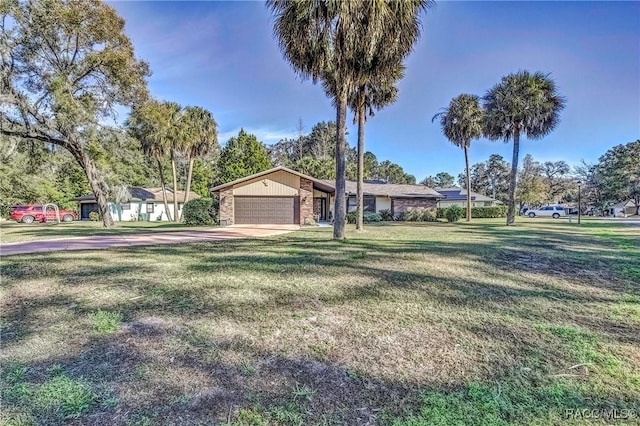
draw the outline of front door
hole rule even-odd
[[[318,217],[320,219],[319,220],[323,221],[327,220],[327,205],[326,203],[327,199],[325,198],[314,198],[314,217]]]

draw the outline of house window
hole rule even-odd
[[[121,209],[124,210],[130,210],[131,208],[131,207],[130,203],[121,203]]]
[[[146,206],[146,212],[149,213],[154,213],[154,203],[147,203]]]
[[[363,196],[363,206],[364,212],[376,212],[376,205],[374,196]],[[357,198],[354,196],[349,196],[347,202],[347,212],[353,212],[357,210]]]

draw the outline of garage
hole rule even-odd
[[[299,197],[262,197],[236,196],[234,200],[234,223],[239,224],[299,224]]]

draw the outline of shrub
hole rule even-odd
[[[89,217],[90,221],[92,221],[96,222],[100,220],[99,212],[93,211],[89,213]]]
[[[425,209],[422,213],[422,218],[421,218],[423,222],[437,222],[436,212],[433,210]]]
[[[200,198],[198,199],[189,200],[183,207],[183,215],[185,224],[192,226],[199,225],[210,225],[214,223],[214,220],[212,214],[212,208],[213,206],[212,199],[208,198]]]
[[[394,220],[392,212],[388,209],[383,209],[385,210],[381,210],[377,213],[381,216],[382,221],[392,221]]]
[[[365,212],[363,215],[363,220],[365,223],[374,222],[379,222],[383,220],[380,214],[371,212]],[[348,224],[355,224],[357,220],[357,213],[355,211],[347,213],[346,218]]]
[[[507,206],[501,205],[500,206],[480,207],[472,207],[472,218],[501,218],[506,217]],[[437,218],[446,218],[446,212],[449,208],[437,208]],[[461,207],[465,213],[464,213],[463,217],[466,217],[466,205]]]
[[[382,217],[380,214],[371,212],[365,212],[363,215],[363,219],[365,223],[376,222],[380,222],[382,221]]]
[[[350,224],[355,224],[357,220],[357,215],[355,211],[347,213],[346,218],[347,223]]]
[[[405,213],[402,218],[397,220],[403,220],[413,222],[433,222],[437,221],[436,212],[430,209],[418,208],[419,209],[414,209]]]
[[[448,208],[445,213],[446,218],[448,222],[455,222],[460,220],[465,214],[465,210],[460,207],[456,205],[455,205]]]

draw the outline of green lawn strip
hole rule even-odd
[[[117,222],[112,229],[104,229],[100,222],[80,221],[68,223],[22,224],[3,220],[0,224],[0,243],[9,243],[78,237],[95,236],[126,235],[143,233],[166,232],[209,229],[212,227],[191,227],[180,223],[164,222]]]

